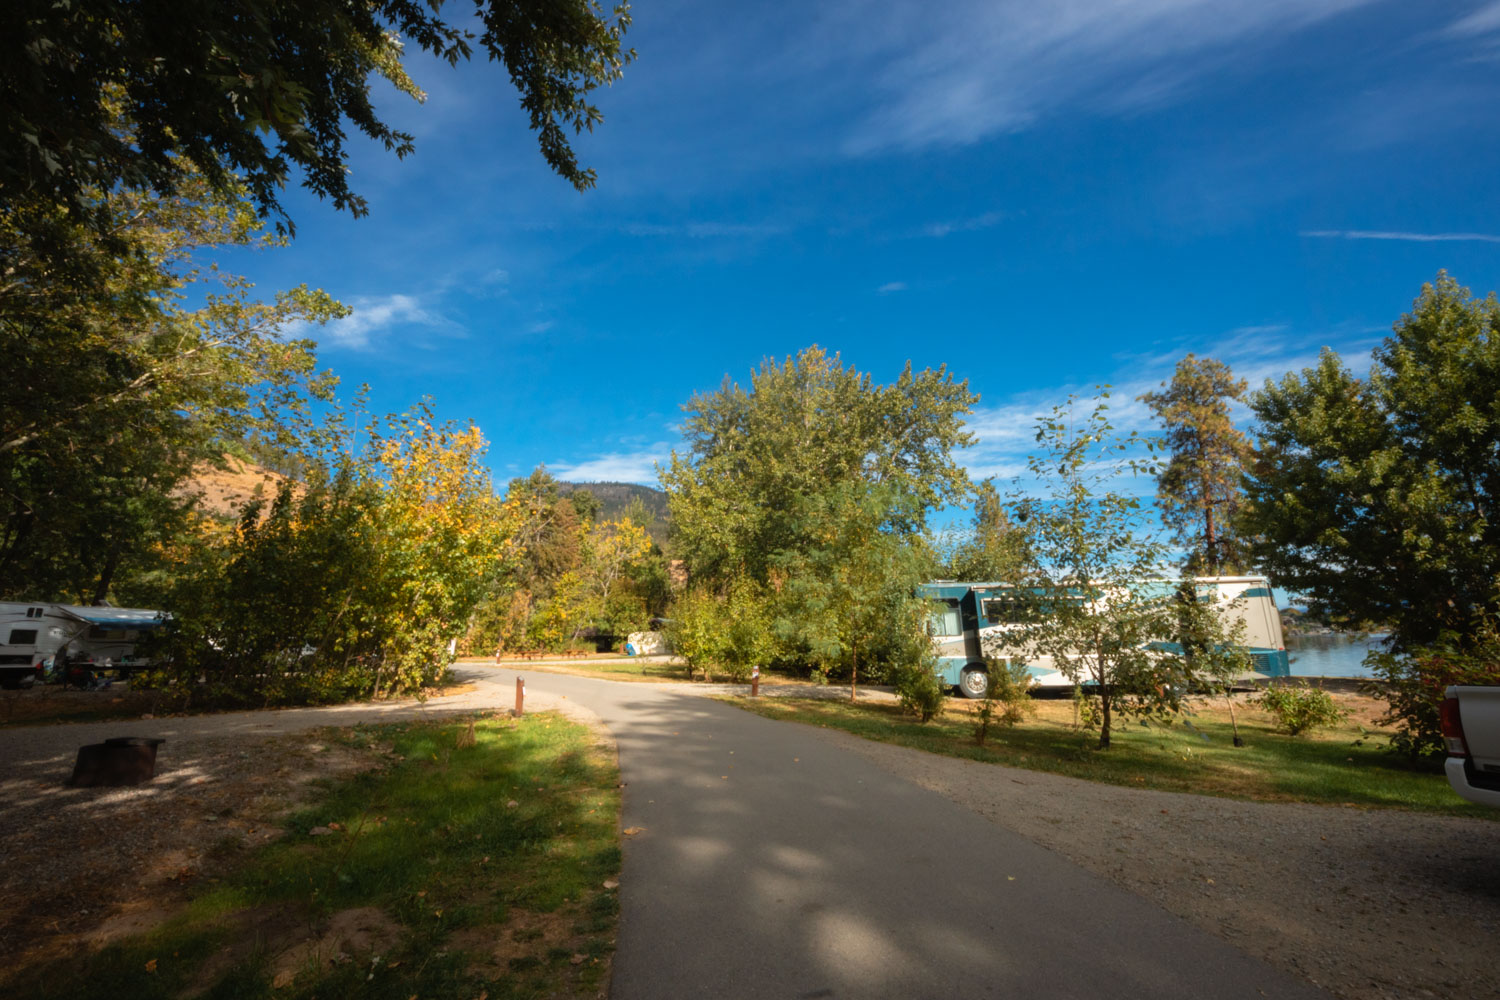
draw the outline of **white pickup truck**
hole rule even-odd
[[[1448,753],[1445,768],[1451,787],[1462,797],[1476,803],[1500,807],[1500,686],[1452,686],[1447,688],[1441,708],[1441,722]]]

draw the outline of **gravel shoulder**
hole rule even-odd
[[[1494,950],[1500,931],[1500,823],[1476,819],[1296,804],[1256,803],[1098,784],[1073,778],[931,755],[819,728],[820,736],[990,819],[1192,922],[1249,953],[1351,1000],[1392,1000],[1417,997],[1486,998],[1500,996],[1500,963]]]

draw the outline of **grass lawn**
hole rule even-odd
[[[1246,704],[1236,706],[1244,747],[1234,748],[1228,714],[1222,706],[1201,705],[1169,727],[1116,718],[1111,750],[1097,750],[1097,733],[1074,729],[1071,700],[1037,699],[1037,716],[1012,728],[992,727],[985,747],[975,744],[975,703],[949,698],[944,715],[924,725],[892,704],[781,698],[724,700],[767,717],[844,730],[858,736],[941,754],[1126,786],[1266,801],[1301,802],[1385,808],[1500,819],[1500,811],[1471,804],[1454,795],[1442,773],[1410,767],[1400,758],[1382,749],[1387,734],[1371,728],[1381,703],[1359,696],[1334,696],[1351,713],[1348,724],[1293,738],[1274,731],[1271,716]]]
[[[226,870],[181,912],[154,930],[46,967],[21,970],[5,989],[5,995],[67,998],[338,998],[508,998],[597,996],[607,985],[617,914],[616,893],[603,884],[619,875],[618,772],[612,754],[585,728],[549,713],[475,722],[471,743],[467,723],[425,723],[343,731],[343,737],[384,758],[376,769],[330,786],[315,805],[289,817],[282,838],[252,852],[225,842]]]
[[[541,663],[519,659],[505,659],[498,666],[519,672],[560,673],[622,681],[664,682],[689,680],[685,667],[674,663],[646,661],[632,657],[586,657],[563,663]],[[471,666],[496,666],[493,658],[460,660],[463,664]]]

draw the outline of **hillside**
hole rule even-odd
[[[258,465],[226,454],[224,468],[217,468],[207,463],[200,465],[190,480],[179,490],[179,494],[196,493],[201,495],[200,505],[206,512],[222,517],[237,518],[247,502],[257,496],[273,497],[284,476]],[[600,501],[602,518],[611,519],[623,515],[633,499],[639,498],[654,520],[648,528],[659,543],[664,539],[668,510],[666,493],[651,487],[621,482],[580,483],[559,481],[557,485],[560,494],[566,495],[578,490],[589,490]]]
[[[580,483],[560,481],[556,485],[563,496],[581,489],[589,491],[600,501],[602,516],[606,519],[614,518],[624,513],[632,499],[639,498],[656,521],[665,521],[668,516],[667,496],[663,491],[650,487],[631,483],[611,482]]]
[[[181,495],[196,493],[201,495],[200,506],[205,512],[221,517],[237,519],[248,501],[258,496],[273,497],[284,477],[263,467],[231,455],[225,455],[225,468],[218,468],[208,463],[202,463],[195,470],[193,475],[177,492]]]

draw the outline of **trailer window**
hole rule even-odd
[[[35,643],[37,635],[37,630],[33,629],[12,629],[9,636],[8,644],[13,645],[31,645]]]

